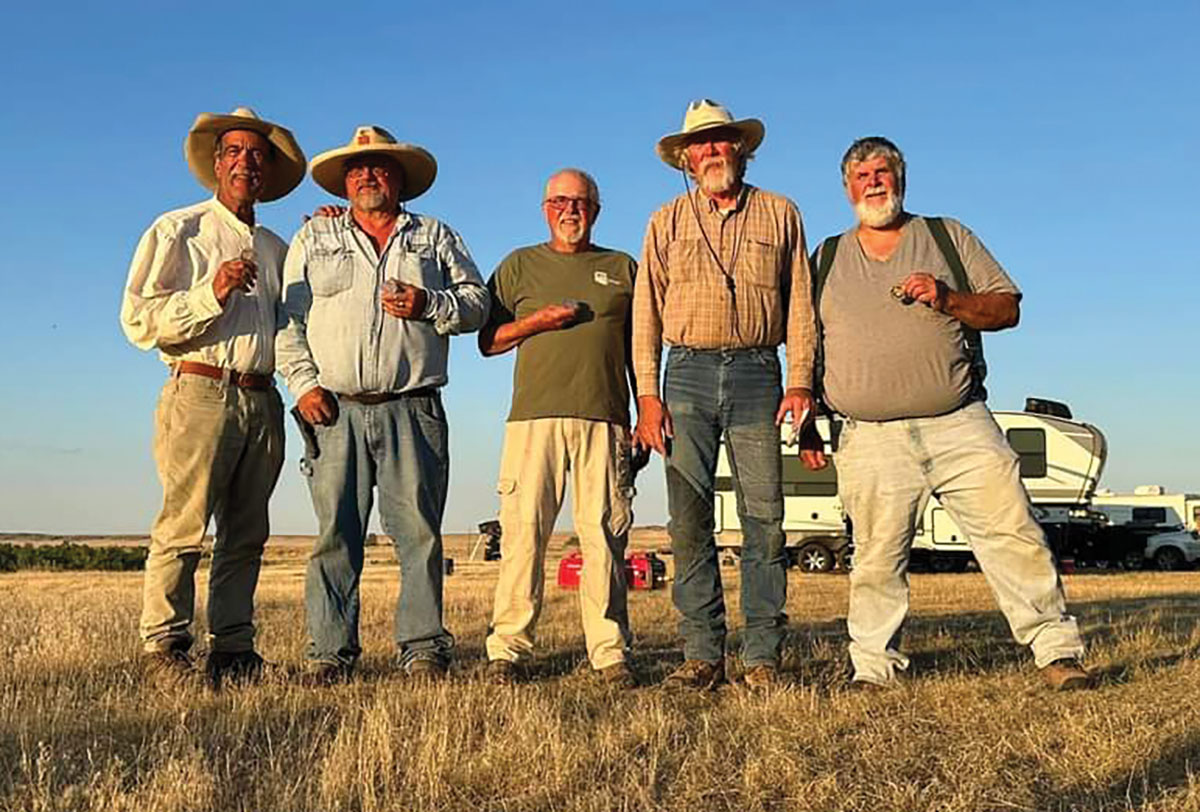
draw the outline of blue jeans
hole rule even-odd
[[[341,400],[336,424],[316,427],[319,456],[311,461],[310,492],[319,525],[319,534],[308,563],[305,594],[310,660],[352,664],[361,653],[358,634],[360,581],[366,533],[376,485],[383,530],[392,538],[401,573],[402,587],[395,612],[395,639],[401,666],[422,658],[448,663],[455,640],[443,626],[443,550],[440,530],[448,483],[448,430],[439,395],[406,398],[370,406]]]
[[[725,607],[714,534],[714,484],[720,438],[724,432],[743,534],[741,562],[741,605],[745,623],[742,658],[746,667],[777,664],[785,631],[786,565],[782,524],[784,508],[781,484],[780,434],[774,420],[782,394],[780,366],[776,349],[702,350],[674,347],[669,351],[664,380],[665,403],[673,420],[675,435],[665,464],[670,520],[668,526],[675,561],[674,602],[682,617],[680,628],[686,658],[711,662],[723,660],[726,631]]]

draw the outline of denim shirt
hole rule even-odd
[[[443,386],[447,381],[448,336],[477,330],[486,322],[490,299],[479,273],[460,235],[433,217],[402,211],[380,256],[369,236],[354,223],[350,210],[338,217],[315,217],[307,222],[292,240],[283,272],[283,309],[286,321],[276,338],[276,365],[295,399],[318,385],[330,391],[356,395],[369,392],[401,392],[412,389]],[[429,298],[422,318],[402,319],[385,313],[379,297],[388,278],[424,288]]]

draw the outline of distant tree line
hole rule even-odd
[[[24,569],[133,571],[143,569],[148,552],[146,547],[91,546],[84,544],[64,542],[57,545],[26,545],[0,544],[0,572],[13,572]]]

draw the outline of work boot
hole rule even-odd
[[[220,690],[223,683],[236,684],[254,684],[261,680],[264,664],[262,657],[252,650],[236,652],[211,652],[207,660],[205,670],[207,682],[213,690]]]
[[[780,686],[782,682],[775,664],[759,664],[746,669],[743,675],[743,682],[746,687],[755,690],[767,689]]]
[[[1040,669],[1043,677],[1051,689],[1057,691],[1069,691],[1086,689],[1092,687],[1092,682],[1089,674],[1075,658],[1061,658],[1050,663]]]
[[[489,662],[486,671],[486,680],[493,685],[510,686],[515,685],[518,681],[517,664],[510,660],[498,659]]]
[[[353,670],[352,664],[335,661],[312,660],[306,662],[300,677],[300,682],[305,685],[315,687],[322,687],[347,682],[351,677]]]
[[[600,682],[609,687],[620,690],[627,690],[637,687],[637,679],[627,662],[622,661],[594,671],[595,675]]]
[[[410,678],[418,681],[429,682],[437,682],[444,681],[448,676],[448,666],[439,660],[428,657],[420,657],[409,662],[404,668],[404,673]]]
[[[142,657],[145,681],[160,690],[171,691],[184,687],[195,680],[198,673],[193,660],[185,649],[179,647],[158,651],[145,653]]]
[[[700,660],[686,660],[683,664],[667,677],[663,684],[664,688],[668,690],[697,690],[701,691],[714,690],[725,681],[724,660],[713,663]]]

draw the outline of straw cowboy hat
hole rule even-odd
[[[275,159],[265,187],[259,197],[259,202],[268,202],[284,197],[303,180],[306,162],[304,154],[291,132],[282,126],[262,119],[250,108],[240,107],[229,114],[201,113],[192,125],[185,142],[185,155],[190,169],[204,187],[215,191],[217,184],[214,168],[216,144],[221,135],[232,130],[248,130],[262,134],[275,148]]]
[[[695,133],[718,128],[731,128],[740,131],[746,151],[753,152],[761,143],[765,134],[765,127],[759,119],[734,120],[732,114],[723,106],[709,99],[700,99],[691,102],[686,109],[682,130],[677,133],[668,134],[659,140],[656,146],[657,155],[672,168],[682,169],[686,167],[683,149]]]
[[[370,125],[364,125],[357,128],[347,146],[327,151],[316,156],[309,165],[314,182],[337,197],[347,198],[344,180],[346,161],[354,157],[369,154],[380,154],[389,156],[403,167],[404,181],[399,200],[404,201],[416,198],[431,187],[437,174],[437,164],[432,154],[423,148],[412,144],[398,142],[390,133],[381,127]]]

